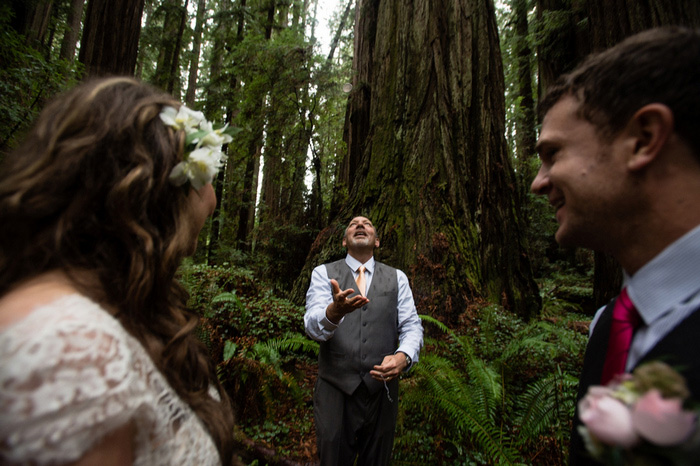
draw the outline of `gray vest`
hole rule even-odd
[[[347,315],[330,340],[320,343],[319,362],[319,376],[350,396],[363,380],[371,393],[383,388],[383,384],[373,379],[369,374],[374,365],[380,364],[385,356],[393,354],[398,347],[398,286],[396,269],[375,261],[375,269],[367,296],[370,301],[367,305]],[[357,288],[352,272],[344,259],[325,265],[329,279],[337,279],[341,289]]]

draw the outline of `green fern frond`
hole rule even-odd
[[[242,304],[240,299],[235,292],[223,292],[214,297],[211,302],[214,304],[224,302],[234,303],[234,304],[238,305]]]
[[[480,451],[485,452],[498,464],[513,464],[517,455],[510,438],[496,425],[495,408],[502,389],[497,387],[500,383],[500,376],[480,361],[473,359],[467,359],[468,371],[475,376],[467,382],[451,362],[444,358],[433,355],[425,355],[416,371],[420,381],[420,390],[423,394],[422,402],[417,396],[409,401],[423,404],[421,411],[431,410],[442,415],[445,432],[468,439],[478,447]]]
[[[300,334],[292,332],[288,332],[282,337],[258,343],[254,347],[264,348],[264,351],[268,353],[273,352],[279,354],[286,351],[293,352],[300,351],[318,354],[319,348],[319,343],[315,341],[311,340]]]
[[[574,394],[578,381],[574,376],[562,373],[553,373],[547,377],[533,382],[519,398],[517,403],[518,407],[517,411],[518,415],[515,421],[521,430],[521,443],[536,440],[539,436],[556,434],[556,430],[561,430],[574,413],[575,398],[568,394]]]

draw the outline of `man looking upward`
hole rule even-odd
[[[630,372],[643,362],[661,360],[677,369],[685,378],[694,400],[700,400],[700,231],[700,32],[679,27],[646,31],[631,37],[610,49],[587,59],[575,70],[559,79],[542,100],[540,109],[544,116],[537,149],[543,163],[532,185],[532,192],[548,196],[559,224],[555,238],[562,246],[579,246],[610,253],[624,269],[624,289],[614,302],[598,311],[592,323],[579,388],[579,400],[590,386],[604,384],[620,372]],[[570,465],[597,464],[586,452],[577,429],[578,414],[574,421],[570,454]],[[630,331],[617,333],[616,329],[624,323]],[[616,335],[627,333],[625,346]],[[630,318],[626,322],[618,311],[625,311]]]
[[[322,466],[353,465],[357,459],[357,465],[388,465],[391,457],[398,407],[398,376],[416,363],[423,343],[423,330],[406,276],[403,272],[376,261],[372,255],[380,242],[370,219],[359,216],[352,219],[345,231],[342,242],[348,253],[345,259],[315,267],[306,299],[305,329],[308,335],[321,343],[319,357],[319,373],[314,392],[314,412],[317,435],[317,444]]]

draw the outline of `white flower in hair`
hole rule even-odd
[[[198,148],[188,154],[188,160],[181,162],[174,167],[170,175],[171,182],[177,186],[182,185],[188,181],[190,181],[193,188],[198,191],[202,186],[212,182],[219,169],[223,164],[223,153],[210,147]]]
[[[161,118],[165,124],[176,129],[185,130],[188,132],[196,129],[203,122],[207,122],[202,112],[192,110],[183,105],[178,109],[169,106],[164,107],[160,115]]]
[[[164,107],[160,115],[162,121],[173,129],[185,131],[186,136],[183,160],[176,165],[171,172],[169,178],[172,183],[177,186],[183,185],[189,181],[194,189],[198,190],[203,186],[212,182],[218,171],[223,166],[226,155],[222,152],[222,145],[233,141],[232,135],[240,130],[226,125],[218,129],[213,129],[213,124],[205,119],[202,112],[192,110],[183,105],[179,109],[169,106]]]
[[[231,142],[233,139],[231,135],[224,132],[228,129],[228,125],[225,126],[217,130],[213,129],[212,123],[205,120],[200,124],[200,128],[208,133],[200,139],[202,140],[197,143],[198,147],[204,145],[219,146]]]

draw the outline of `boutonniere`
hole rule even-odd
[[[699,449],[700,443],[697,431],[697,412],[686,408],[690,394],[683,377],[666,363],[652,362],[639,367],[631,374],[623,374],[614,379],[606,386],[592,386],[578,405],[582,425],[578,427],[589,452],[598,460],[610,465],[688,465],[700,463]]]

